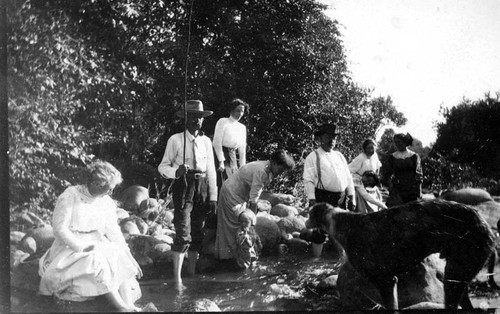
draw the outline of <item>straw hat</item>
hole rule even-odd
[[[205,110],[204,110],[202,101],[198,100],[188,100],[186,103],[186,112],[192,114],[194,114],[198,116],[205,117],[209,116],[213,114],[213,111]],[[175,113],[179,117],[184,117],[184,110],[180,110]]]

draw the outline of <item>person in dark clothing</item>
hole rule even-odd
[[[387,182],[389,189],[389,196],[386,205],[389,207],[402,204],[422,198],[421,186],[423,178],[423,175],[420,158],[418,154],[407,148],[412,145],[413,139],[409,133],[399,133],[394,135],[394,141],[397,151],[390,155],[385,166],[387,171],[385,174],[387,178]]]

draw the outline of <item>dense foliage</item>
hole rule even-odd
[[[481,175],[489,178],[500,179],[500,95],[493,97],[487,94],[485,98],[476,101],[464,100],[458,105],[449,109],[441,110],[445,121],[437,124],[437,130],[438,136],[433,151],[447,157],[452,162],[469,164],[478,171]]]
[[[204,128],[208,136],[212,134],[217,119],[229,114],[228,101],[237,96],[250,103],[251,109],[244,121],[249,129],[249,160],[266,158],[273,149],[285,148],[295,156],[299,166],[292,176],[279,182],[287,192],[295,188],[300,180],[303,157],[315,146],[311,136],[318,123],[337,122],[340,128],[339,147],[349,160],[360,151],[361,142],[367,137],[372,137],[384,118],[399,126],[407,121],[394,107],[390,98],[370,98],[370,91],[359,87],[349,76],[337,22],[329,19],[323,14],[323,6],[311,0],[273,1],[233,1],[227,0],[176,2],[164,1],[75,1],[7,0],[8,19],[9,80],[10,192],[12,207],[52,208],[55,197],[68,185],[78,182],[78,170],[94,157],[105,158],[119,167],[129,183],[151,184],[169,135],[182,129],[182,124],[174,113],[182,107],[185,90],[187,98],[201,99],[214,115],[205,121]]]
[[[474,101],[464,100],[459,104],[449,109],[442,109],[443,122],[437,123],[437,139],[427,160],[425,160],[424,166],[428,173],[426,177],[428,184],[436,190],[443,189],[453,189],[472,186],[481,187],[496,195],[500,192],[500,151],[500,94],[492,98],[488,93],[484,98]]]
[[[444,121],[437,123],[437,139],[431,150],[427,147],[423,148],[419,141],[415,141],[410,148],[421,156],[424,177],[423,186],[427,190],[436,192],[449,189],[453,190],[468,187],[478,187],[483,188],[495,195],[500,194],[500,128],[500,109],[499,94],[492,98],[488,93],[485,98],[474,101],[466,100],[450,109],[442,108],[441,113]],[[386,157],[396,150],[393,140],[394,130],[389,128],[385,130],[379,142],[378,153],[383,163]]]

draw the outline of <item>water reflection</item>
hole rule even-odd
[[[216,305],[221,311],[255,311],[314,310],[326,302],[336,301],[338,297],[324,299],[324,295],[316,292],[315,285],[321,279],[331,275],[337,273],[339,264],[327,257],[317,258],[290,256],[261,258],[253,267],[244,271],[237,271],[218,268],[215,272],[183,278],[184,289],[175,289],[175,283],[169,279],[153,279],[142,281],[143,297],[140,303],[154,302],[160,311],[200,311],[203,306],[207,307]]]

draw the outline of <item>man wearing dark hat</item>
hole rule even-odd
[[[352,176],[350,172],[345,158],[339,151],[335,150],[337,132],[335,124],[322,124],[314,134],[315,138],[319,141],[320,147],[308,155],[305,160],[303,177],[306,194],[309,200],[310,207],[316,202],[327,202],[334,206],[350,210],[354,210],[354,186]]]
[[[204,110],[202,102],[198,100],[189,100],[186,104],[187,123],[185,131],[173,135],[169,138],[162,161],[158,167],[160,174],[166,178],[173,179],[172,191],[174,206],[174,223],[176,234],[172,247],[174,270],[174,279],[180,286],[182,282],[181,273],[185,253],[189,250],[188,255],[188,274],[194,274],[203,236],[202,229],[208,214],[215,211],[217,198],[216,173],[211,140],[200,131],[204,118],[212,114],[212,111]],[[184,111],[177,111],[177,116],[184,117]]]
[[[303,176],[305,191],[309,201],[309,207],[319,202],[326,202],[336,207],[340,207],[352,211],[355,209],[354,198],[354,185],[352,176],[345,158],[339,151],[335,150],[337,132],[335,124],[322,124],[314,134],[315,138],[320,143],[320,147],[308,155],[305,160]],[[321,244],[327,239],[325,235],[316,230],[310,230],[300,237],[316,244]],[[335,241],[333,244],[337,254],[341,255],[343,251],[342,247]]]

